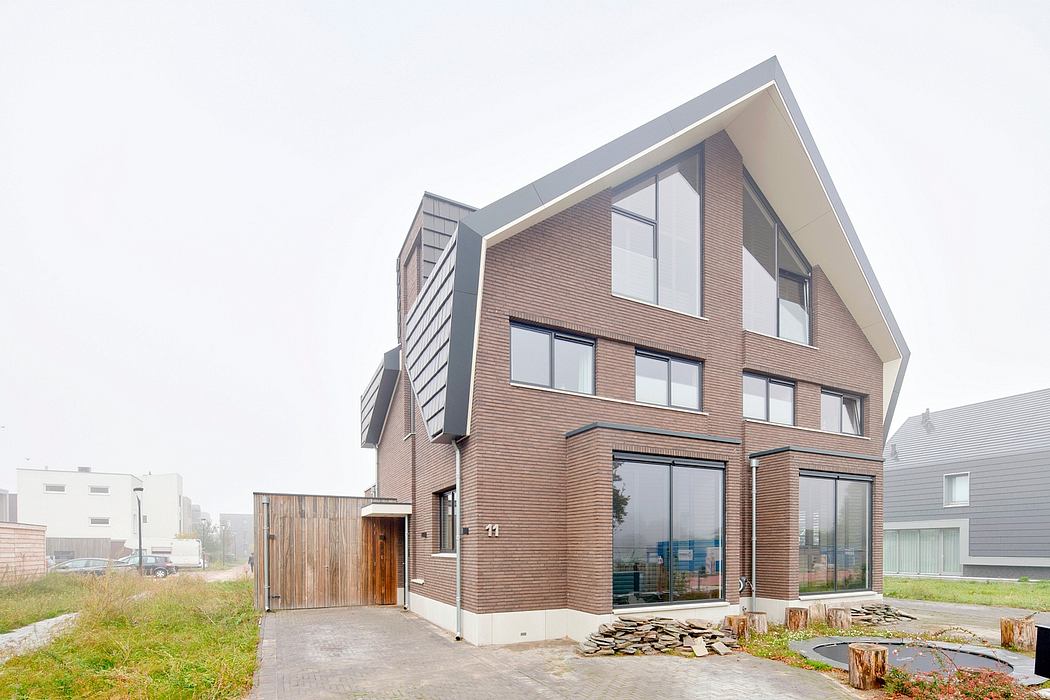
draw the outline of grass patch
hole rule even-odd
[[[100,578],[84,600],[81,614],[72,630],[34,653],[12,659],[0,668],[0,697],[21,699],[90,697],[95,698],[241,698],[249,691],[256,664],[257,614],[253,607],[250,580],[208,583],[194,577],[175,577],[160,581],[145,581],[129,576],[108,576]]]
[[[888,597],[942,602],[976,604],[1017,608],[1036,611],[1050,611],[1050,581],[1027,582],[950,580],[946,579],[885,577],[884,582],[884,595]]]
[[[5,633],[26,625],[79,609],[89,588],[89,583],[81,577],[57,574],[50,574],[34,581],[0,586],[0,633]]]

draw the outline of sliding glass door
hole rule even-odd
[[[886,529],[884,540],[884,572],[889,573],[935,575],[962,575],[961,560],[960,533],[958,528],[923,528],[921,529]]]
[[[871,481],[841,475],[806,472],[799,478],[799,594],[859,590],[867,590],[870,586],[871,520]]]

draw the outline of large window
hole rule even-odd
[[[746,176],[743,196],[743,312],[745,329],[808,344],[810,340],[810,289],[811,267],[751,179]]]
[[[680,359],[637,350],[635,381],[637,401],[646,403],[697,410],[701,408],[701,366],[699,362]]]
[[[661,167],[654,172],[630,183],[613,196],[612,227],[612,283],[613,293],[694,315],[700,315],[702,288],[701,152],[694,151]]]
[[[807,472],[799,477],[799,594],[857,590],[868,590],[870,586],[871,520],[871,481],[849,476]]]
[[[455,525],[455,513],[457,505],[456,490],[451,489],[438,494],[439,513],[438,534],[439,551],[443,553],[452,553],[456,551]]]
[[[969,473],[964,473],[948,474],[944,476],[944,507],[964,506],[969,505]]]
[[[511,324],[511,381],[587,394],[594,394],[594,341],[544,329],[516,324]]]
[[[794,425],[794,383],[759,375],[744,373],[743,378],[743,416],[748,418],[790,425]]]
[[[924,528],[922,529],[886,529],[884,536],[884,573],[940,575],[962,575],[960,536],[960,528]]]
[[[863,434],[861,411],[862,403],[860,397],[827,390],[823,390],[821,394],[821,428],[826,431],[857,435]]]
[[[724,598],[723,566],[724,493],[722,464],[683,459],[663,460],[645,456],[617,454],[613,466],[613,544],[612,581],[614,606],[646,605],[694,600],[715,600]]]

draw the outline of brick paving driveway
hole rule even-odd
[[[272,613],[264,616],[253,699],[359,698],[414,698],[467,700],[477,698],[508,700],[520,698],[716,698],[720,700],[768,698],[808,700],[856,697],[835,681],[818,673],[738,653],[729,656],[692,659],[665,656],[580,658],[567,641],[481,647],[453,641],[447,633],[415,616],[392,607],[382,608],[361,607]]]

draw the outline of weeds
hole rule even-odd
[[[35,622],[73,611],[78,609],[89,588],[90,582],[80,577],[51,574],[33,581],[0,586],[0,633],[4,633]]]
[[[1050,581],[978,581],[938,579],[886,577],[884,581],[884,594],[888,597],[919,600],[987,605],[1019,608],[1036,611],[1050,611]]]
[[[957,669],[949,673],[934,672],[911,675],[899,668],[890,668],[886,673],[884,690],[890,698],[900,699],[907,698],[919,700],[1026,700],[1038,698],[1036,692],[1020,685],[1007,674],[986,669]]]

